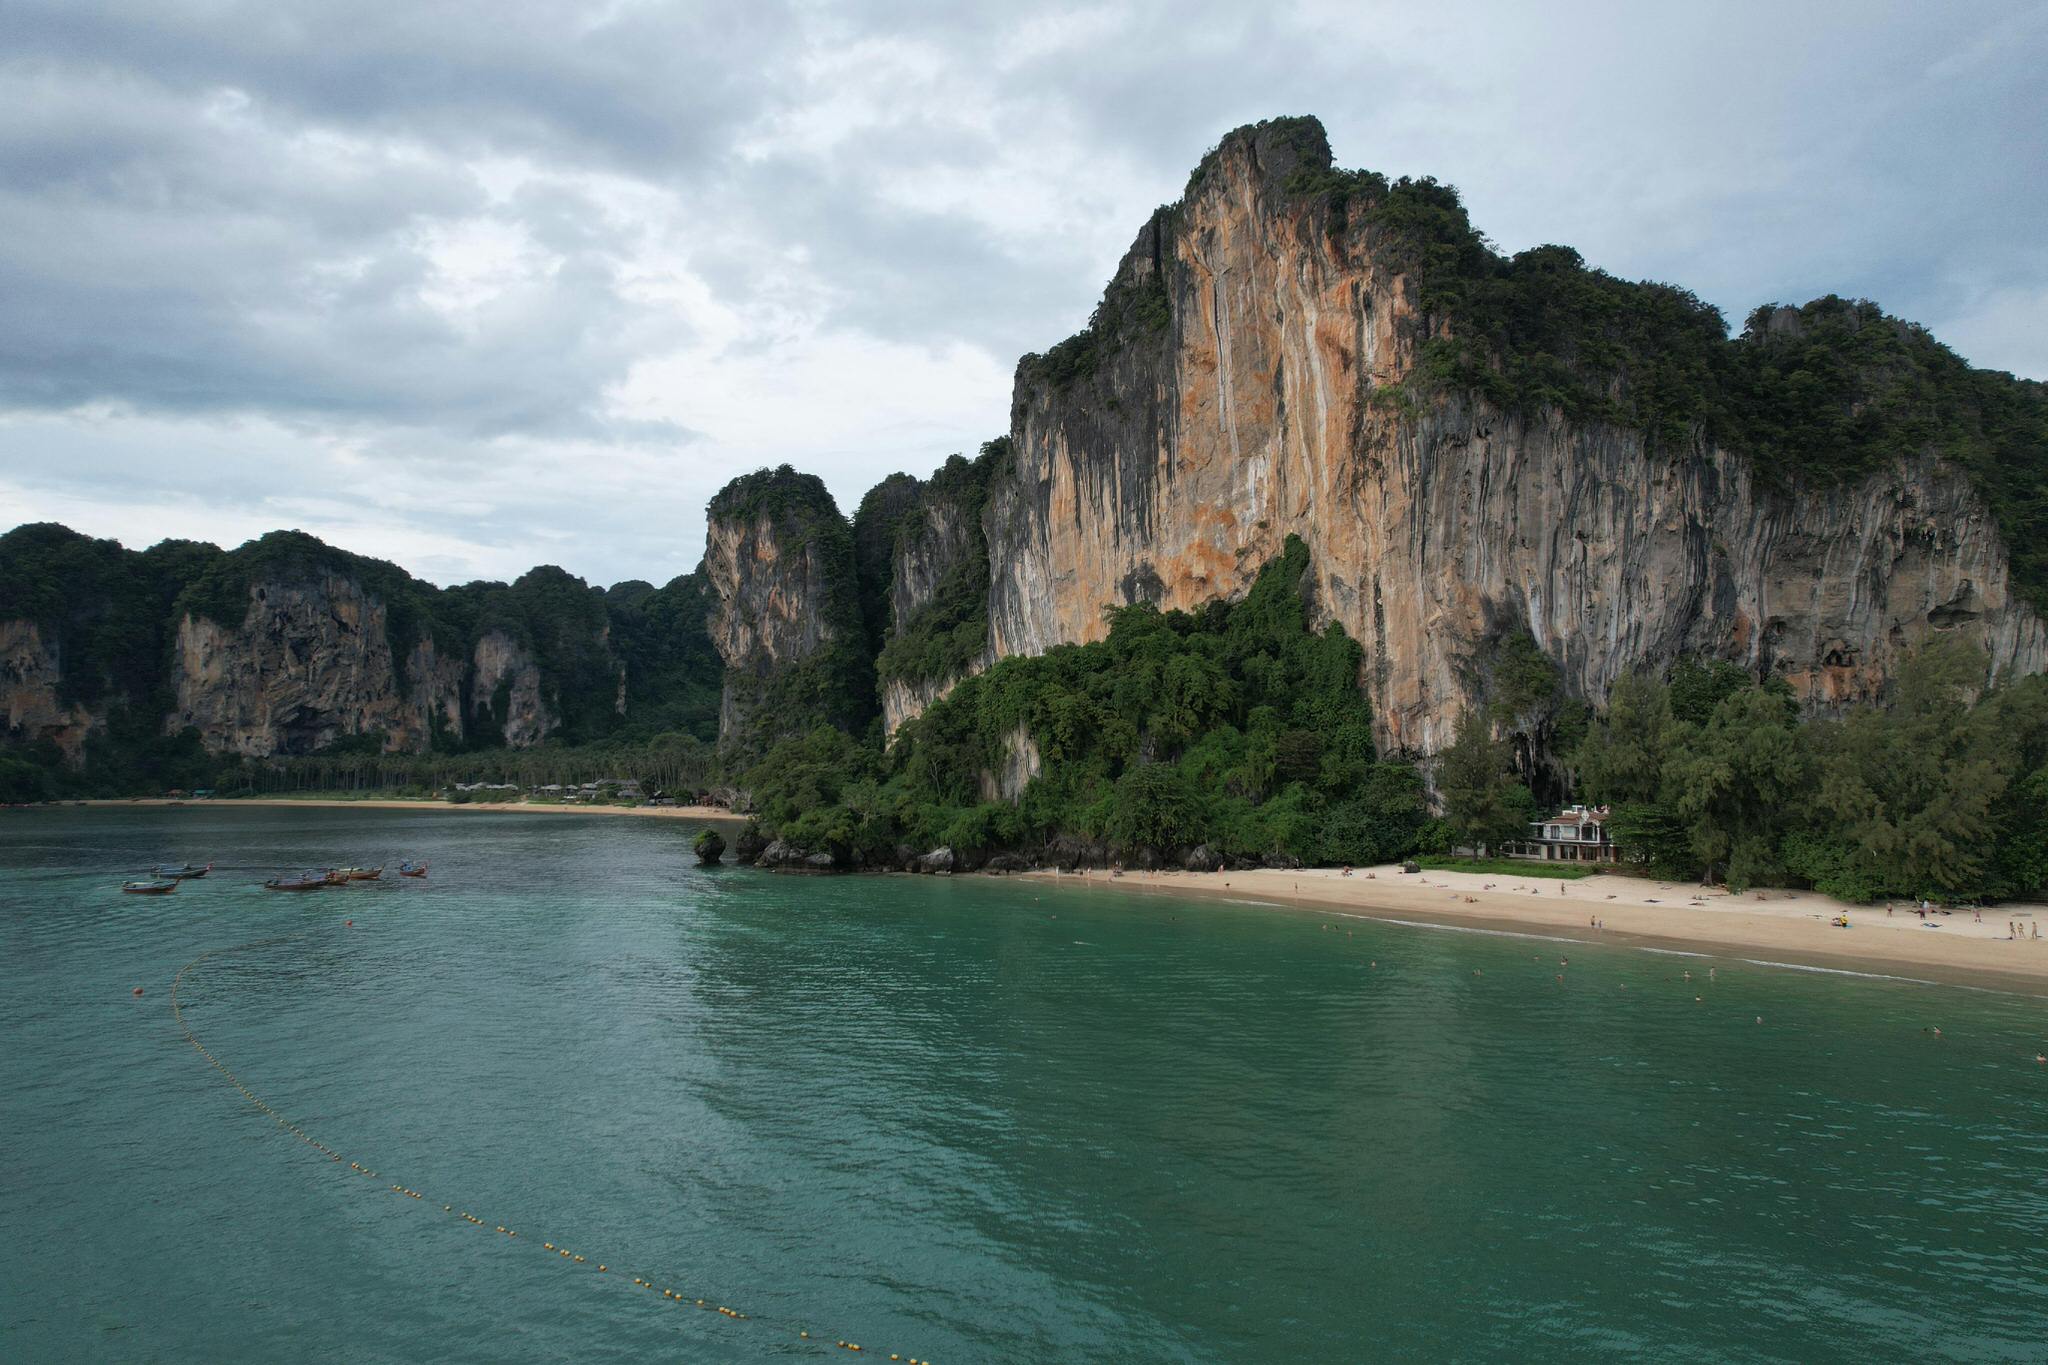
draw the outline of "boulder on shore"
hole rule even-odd
[[[1012,852],[998,853],[989,858],[982,868],[985,872],[1001,874],[1021,873],[1029,870],[1030,864],[1024,857]]]
[[[958,862],[954,850],[949,846],[941,846],[931,850],[917,859],[917,870],[926,873],[942,873],[949,874],[955,871]]]
[[[749,823],[738,836],[735,847],[735,857],[737,862],[744,865],[755,864],[770,845],[770,842],[755,824]]]
[[[1207,844],[1197,846],[1188,853],[1184,860],[1185,870],[1199,872],[1216,872],[1222,869],[1225,861],[1222,855]]]

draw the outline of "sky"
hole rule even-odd
[[[292,526],[446,584],[554,563],[596,582],[670,579],[698,562],[706,500],[733,475],[784,461],[821,476],[846,512],[888,472],[922,473],[1006,430],[1014,362],[1079,328],[1131,238],[1224,132],[1264,117],[1312,112],[1325,122],[1339,164],[1455,183],[1479,228],[1505,251],[1560,241],[1613,274],[1683,284],[1739,322],[1756,304],[1843,293],[1923,323],[1973,363],[2048,379],[2048,7],[2035,3],[1462,3],[979,4],[454,0],[428,4],[212,0],[8,0],[0,69],[0,526],[51,519],[138,547],[171,536],[230,544]]]

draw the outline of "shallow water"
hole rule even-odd
[[[2041,1359],[2048,1336],[2048,1072],[2048,1011],[2034,999],[1219,904],[971,879],[806,879],[690,867],[687,825],[594,817],[194,808],[0,812],[0,1159],[0,1358],[26,1360],[800,1359],[825,1356],[970,1360],[1720,1359]],[[254,885],[279,867],[430,857],[433,876],[290,897]],[[168,1005],[172,976],[200,952],[290,934],[194,966],[179,994],[198,1038],[276,1111],[378,1177],[327,1160],[254,1108],[185,1041]],[[169,898],[120,897],[122,875],[184,857],[224,865]],[[749,1314],[737,1320],[663,1298],[666,1287]]]

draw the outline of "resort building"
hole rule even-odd
[[[1615,849],[1607,829],[1608,808],[1575,805],[1544,820],[1532,823],[1532,837],[1510,852],[1513,856],[1550,861],[1614,862],[1616,857]]]

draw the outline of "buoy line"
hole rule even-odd
[[[170,992],[172,1014],[187,1042],[250,1103],[283,1131],[335,1164],[345,1163],[350,1173],[375,1181],[389,1180],[378,1171],[326,1145],[252,1091],[225,1063],[203,1044],[185,1019],[179,993],[188,973],[210,958],[271,946],[302,938],[333,925],[324,924],[297,931],[206,951],[185,964],[176,972]],[[757,1317],[705,1298],[664,1286],[649,1278],[634,1274],[632,1284],[651,1291],[659,1289],[663,1301],[716,1313],[734,1321],[749,1321],[794,1331],[800,1341],[815,1341],[822,1350],[825,1342],[800,1325],[770,1317]],[[563,1267],[583,1267],[608,1276],[613,1273],[610,1262],[598,1262],[544,1239],[539,1247]],[[488,1220],[445,1203],[440,1211],[509,1240],[533,1241],[504,1223]],[[383,1188],[403,1198],[428,1203],[427,1195],[401,1182],[391,1182]],[[833,1347],[852,1353],[870,1354],[861,1344],[836,1337]],[[929,1359],[891,1353],[887,1359],[914,1365],[933,1365]]]

